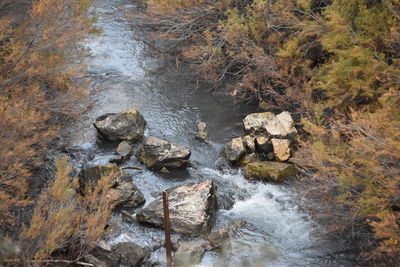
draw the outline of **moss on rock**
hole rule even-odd
[[[258,179],[267,181],[280,182],[284,179],[296,175],[296,170],[293,164],[277,162],[267,161],[258,161],[256,162],[251,162],[247,164],[244,168],[245,176],[248,179]]]
[[[135,118],[138,114],[138,110],[136,109],[130,109],[124,112],[125,114],[126,112],[127,117],[130,118]]]

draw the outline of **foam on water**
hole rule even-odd
[[[278,266],[282,264],[286,266],[293,264],[302,265],[307,265],[317,252],[315,249],[317,238],[311,234],[317,227],[310,219],[308,215],[300,211],[298,207],[290,196],[290,192],[280,185],[262,183],[258,182],[256,183],[246,180],[240,172],[230,173],[224,173],[211,169],[204,169],[203,173],[223,182],[226,186],[218,190],[224,190],[235,189],[233,198],[237,201],[230,210],[221,210],[219,222],[220,225],[230,220],[241,219],[245,220],[248,224],[240,231],[237,238],[233,239],[231,251],[225,255],[218,256],[216,260],[220,262],[225,262],[224,266],[250,266]],[[204,258],[210,264],[210,259]]]

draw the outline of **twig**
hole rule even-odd
[[[61,260],[27,260],[13,259],[9,259],[11,260],[6,260],[3,262],[8,263],[16,263],[20,262],[31,263],[58,263],[75,264],[85,266],[89,266],[94,267],[95,265],[93,264],[79,261]]]
[[[142,170],[142,168],[138,166],[128,166],[120,168],[123,170],[125,169],[129,169]]]

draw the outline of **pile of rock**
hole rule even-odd
[[[189,148],[152,136],[144,137],[146,122],[137,109],[131,109],[117,113],[109,113],[98,118],[94,124],[100,135],[109,141],[120,141],[116,151],[117,156],[109,161],[120,164],[129,159],[133,153],[133,143],[144,139],[136,153],[136,158],[149,169],[168,173],[170,169],[187,167],[191,153]],[[197,183],[191,183],[168,189],[171,227],[172,232],[192,237],[206,236],[214,226],[217,209],[217,199],[213,180],[205,180]],[[93,188],[101,177],[108,176],[114,177],[109,192],[109,196],[118,208],[127,209],[135,208],[144,203],[145,199],[140,191],[132,182],[132,176],[123,172],[116,164],[94,166],[82,170],[79,176],[79,181],[82,194],[88,187]],[[131,266],[140,266],[148,258],[149,251],[133,243],[124,242],[113,246],[99,245],[88,255],[87,260],[97,266],[117,266],[121,264]],[[163,207],[162,198],[159,197],[137,213],[135,219],[141,223],[148,224],[157,227],[163,227]],[[190,262],[198,262],[204,253],[207,244],[212,244],[208,241],[203,241],[206,243],[200,244],[195,243],[182,244],[177,252],[177,258],[185,260],[190,253]],[[197,133],[196,138],[201,141],[206,141],[208,137],[207,126],[203,121],[197,125]],[[123,212],[125,220],[134,221],[134,217],[127,212]],[[128,249],[132,253],[127,253]]]
[[[283,112],[277,115],[270,112],[258,113],[249,114],[243,121],[247,135],[233,139],[225,146],[224,154],[232,164],[244,167],[245,177],[249,179],[258,179],[278,182],[287,177],[295,175],[295,169],[293,165],[285,162],[291,157],[293,149],[292,145],[297,133],[292,117],[288,112]]]
[[[134,109],[130,109],[117,113],[108,113],[97,118],[94,124],[100,135],[108,140],[115,141],[122,141],[118,146],[116,150],[117,156],[111,159],[110,163],[120,164],[129,159],[133,152],[133,148],[130,142],[136,142],[144,138],[144,131],[147,124],[145,120],[138,110]],[[144,139],[144,142],[136,154],[136,156],[147,168],[168,173],[169,169],[186,167],[191,154],[189,149],[183,146],[151,136]],[[199,123],[198,128],[199,132],[197,138],[202,140],[206,140],[208,135],[205,123]]]

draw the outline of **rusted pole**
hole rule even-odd
[[[172,263],[171,246],[171,232],[170,225],[169,210],[168,195],[168,191],[164,189],[163,194],[163,202],[164,220],[165,240],[166,255],[167,263],[167,267],[173,267]]]

